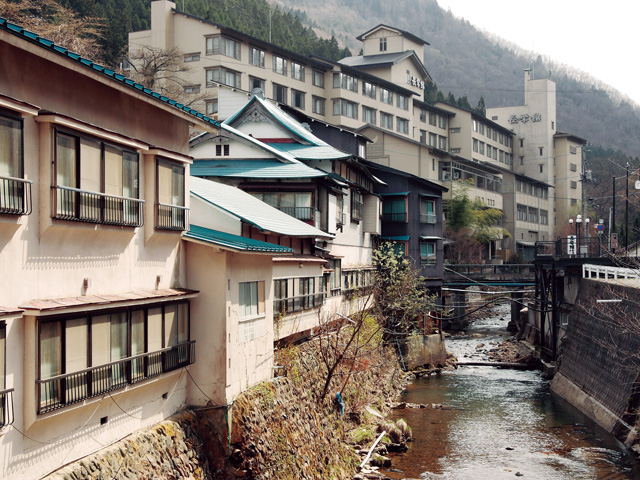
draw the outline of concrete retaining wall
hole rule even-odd
[[[446,350],[444,337],[439,334],[423,335],[409,337],[406,341],[404,352],[404,359],[405,367],[409,370],[426,365],[433,367],[444,365],[447,358],[447,354]]]

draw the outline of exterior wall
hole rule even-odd
[[[422,61],[424,54],[424,46],[408,38],[398,31],[382,27],[368,35],[363,40],[363,49],[364,55],[375,55],[383,53],[405,52],[403,51],[413,50]],[[386,52],[380,50],[380,38],[386,38],[387,42],[387,48]]]
[[[575,142],[572,142],[570,138],[557,135],[554,141],[554,179],[556,204],[555,219],[555,224],[561,229],[568,224],[569,218],[574,217],[578,213],[582,213],[582,190],[583,186],[581,181],[582,167],[582,154],[583,146]]]

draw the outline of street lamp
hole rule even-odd
[[[581,248],[580,227],[583,222],[583,218],[581,214],[577,214],[575,220],[571,218],[569,220],[570,225],[575,224],[575,228],[577,240],[577,256],[580,256],[581,252],[580,246]],[[589,218],[584,218],[585,226],[589,227],[588,226],[590,219]]]

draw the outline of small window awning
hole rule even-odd
[[[328,263],[328,259],[321,258],[313,255],[299,254],[293,254],[295,255],[279,256],[274,256],[272,259],[273,262],[286,262],[309,263],[321,263],[323,264]]]
[[[141,290],[118,294],[110,294],[90,295],[52,299],[34,300],[20,307],[26,315],[42,315],[61,310],[72,312],[78,312],[126,306],[132,306],[192,298],[196,296],[199,292],[195,290],[176,288],[153,290]]]
[[[407,196],[411,193],[407,191],[408,192],[386,193],[379,193],[379,195],[383,197],[388,196]]]
[[[420,239],[423,240],[442,240],[442,238],[437,236],[420,236]]]
[[[386,241],[407,241],[411,238],[410,237],[409,235],[405,236],[381,236],[380,239]]]
[[[518,241],[517,239],[516,244],[521,245],[527,247],[535,247],[535,242],[531,242],[519,240]]]
[[[424,197],[436,198],[440,198],[443,196],[441,195],[426,193],[419,193],[419,196]]]

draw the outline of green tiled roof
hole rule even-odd
[[[210,229],[192,224],[189,229],[183,236],[186,238],[196,240],[231,249],[241,251],[271,253],[291,253],[295,252],[292,248],[261,241]]]
[[[226,160],[195,160],[190,168],[191,175],[199,177],[226,177],[249,178],[310,178],[325,177],[329,174],[301,163],[286,164],[274,159],[238,160]]]

